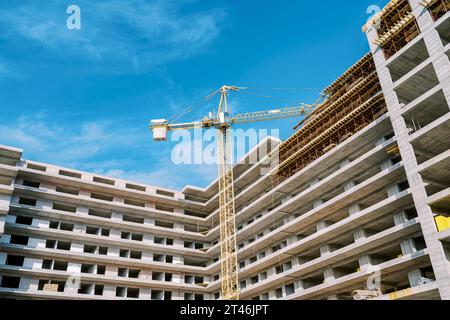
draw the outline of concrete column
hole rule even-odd
[[[2,215],[0,215],[0,238],[1,236],[4,232],[4,231],[6,216]]]
[[[29,269],[38,269],[42,268],[42,259],[37,259],[25,257],[23,267]]]
[[[5,265],[6,263],[7,255],[6,253],[0,252],[0,265]]]
[[[106,297],[112,298],[116,296],[116,286],[110,285],[105,285],[104,288],[103,292],[103,296]]]
[[[32,278],[26,277],[21,277],[20,279],[19,288],[20,290],[29,291],[30,283],[31,285]]]
[[[360,205],[356,203],[355,203],[351,205],[350,205],[348,209],[349,213],[350,216],[360,212],[361,211],[360,209]]]
[[[123,214],[121,213],[116,212],[112,212],[111,216],[111,220],[119,221],[123,221]]]
[[[418,172],[418,164],[412,147],[409,141],[409,136],[405,121],[401,115],[401,109],[395,90],[394,92],[393,83],[383,52],[374,43],[378,35],[376,30],[373,26],[366,31],[368,40],[375,63],[383,92],[387,105],[388,111],[397,140],[404,166],[405,171],[407,176],[423,234],[439,288],[439,292],[442,299],[450,300],[450,270],[448,261],[446,257],[444,249],[438,238],[433,213],[427,203],[427,195],[422,178]],[[419,0],[410,0],[415,14],[418,18],[419,24],[423,33],[428,50],[432,58],[439,79],[444,87],[448,87],[446,78],[449,68],[441,50],[436,40],[436,31],[431,29],[426,29],[427,18],[421,18],[422,10],[420,7]],[[446,91],[447,103],[449,100],[449,93],[447,88]],[[438,65],[442,63],[444,67]],[[429,31],[430,36],[426,35]]]
[[[71,273],[80,274],[81,272],[81,263],[77,263],[69,262],[67,271]]]
[[[85,225],[79,224],[75,224],[74,227],[73,232],[76,233],[85,233],[86,228]]]
[[[397,195],[399,192],[400,194],[400,189],[398,185],[399,184],[395,184],[390,186],[387,188],[388,197],[391,197]]]
[[[292,195],[288,195],[282,198],[282,204],[286,203],[287,202],[293,198],[293,197]]]
[[[151,289],[147,288],[142,288],[141,290],[140,288],[139,299],[146,300],[151,300]]]
[[[407,239],[402,241],[401,241],[400,245],[401,249],[403,255],[408,255],[417,252],[414,242],[412,239]],[[409,272],[408,273],[408,277],[411,287],[416,286],[417,286],[419,281],[421,277],[421,273],[419,269],[415,269]],[[399,212],[394,214],[394,221],[395,225],[400,225],[408,221],[407,214],[403,211]]]
[[[90,210],[86,207],[82,206],[78,207],[77,206],[76,214],[81,215],[88,215],[89,211]]]
[[[380,163],[380,169],[383,171],[391,167],[393,164],[391,159],[388,159],[384,160],[384,161]]]
[[[315,208],[319,207],[323,204],[323,200],[321,199],[319,199],[313,202],[313,208]]]
[[[31,225],[32,227],[43,228],[49,228],[49,225],[51,223],[47,220],[45,220],[37,218],[33,218],[32,225]]]
[[[118,239],[116,238],[121,238],[121,231],[118,229],[110,229],[110,237],[114,238]]]
[[[173,259],[173,264],[177,264],[180,265],[184,263],[184,258],[180,256],[174,256]]]
[[[325,283],[332,281],[336,279],[336,276],[334,270],[330,267],[326,269],[325,268],[323,275],[324,275],[324,279]]]
[[[76,243],[72,243],[70,251],[74,252],[83,253],[84,249],[84,244]]]
[[[120,255],[120,249],[118,248],[113,247],[109,247],[108,250],[107,256],[108,254],[108,256],[112,256],[119,257]]]
[[[413,14],[415,15],[424,39],[428,51],[432,61],[433,65],[447,101],[447,104],[450,108],[450,62],[444,50],[444,46],[438,32],[434,27],[435,22],[433,20],[428,10],[424,9],[424,7],[420,5],[421,0],[409,0],[410,3],[413,10]]]

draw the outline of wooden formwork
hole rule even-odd
[[[335,121],[333,125],[327,128],[323,133],[311,140],[306,142],[304,146],[298,149],[288,158],[281,163],[277,170],[275,179],[276,183],[280,183],[298,172],[308,165],[339,145],[364,128],[375,120],[380,117],[387,111],[384,97],[380,92],[379,94],[357,108],[339,120],[338,114],[331,120]]]
[[[273,183],[277,184],[290,177],[317,159],[333,149],[378,118],[386,112],[386,104],[381,91],[381,87],[375,67],[372,55],[369,53],[354,65],[323,92],[329,96],[326,102],[304,122],[299,125],[301,129],[279,147],[277,153],[280,165],[275,171]]]
[[[347,114],[355,109],[368,100],[376,94],[381,91],[381,88],[377,74],[375,72],[361,81],[349,91],[330,104],[329,102],[325,103],[325,108],[319,113],[313,114],[310,118],[300,130],[279,147],[279,153],[280,161],[284,161],[293,153],[310,139],[322,133],[337,120],[344,118]]]
[[[450,0],[425,0],[421,2],[421,5],[428,9],[434,21],[438,20],[444,15],[448,12],[450,11]]]
[[[408,0],[399,0],[394,3],[382,14],[381,14],[376,22],[377,26],[378,38],[373,42],[382,49],[387,60],[420,34],[420,29],[415,17],[412,12],[412,8]]]

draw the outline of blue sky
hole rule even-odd
[[[146,126],[150,119],[171,117],[192,106],[192,112],[179,120],[197,120],[216,108],[216,101],[201,105],[196,103],[209,93],[225,84],[249,87],[248,91],[232,96],[231,103],[235,112],[266,110],[313,102],[324,88],[369,50],[367,42],[361,28],[369,16],[366,9],[371,5],[384,5],[386,1],[364,0],[331,1],[273,0],[111,0],[107,1],[93,0],[9,0],[0,2],[0,144],[23,148],[25,158],[172,188],[181,188],[187,184],[206,186],[217,176],[215,166],[176,165],[171,162],[172,143],[154,143]],[[81,10],[82,30],[70,30],[66,28],[67,6],[77,4]],[[258,124],[257,128],[280,129],[282,139],[289,137],[297,119]]]

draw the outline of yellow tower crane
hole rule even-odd
[[[238,124],[284,119],[301,116],[307,116],[313,112],[318,105],[319,101],[312,105],[302,104],[297,107],[293,107],[275,110],[245,113],[233,116],[229,114],[228,97],[230,91],[240,91],[246,89],[233,86],[224,86],[204,99],[209,99],[220,93],[220,100],[217,115],[211,114],[200,121],[185,123],[171,123],[171,121],[163,119],[151,121],[150,128],[153,132],[153,139],[157,141],[166,141],[168,132],[177,130],[206,129],[214,128],[217,129],[217,154],[219,185],[220,238],[221,258],[221,274],[222,300],[239,300],[238,276],[236,242],[235,207],[232,150],[232,146],[230,129],[233,125]]]

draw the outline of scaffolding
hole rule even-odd
[[[381,13],[374,19],[372,23],[377,24],[378,38],[373,42],[382,49],[385,55],[386,59],[388,59],[394,55],[406,45],[414,39],[420,34],[420,29],[416,19],[412,12],[412,8],[408,0],[400,0],[396,1],[391,1]]]
[[[450,0],[423,0],[421,3],[422,6],[429,10],[430,14],[435,22],[438,20],[448,12],[450,11]]]
[[[299,130],[278,148],[277,153],[280,163],[274,173],[274,185],[278,184],[292,176],[314,161],[330,151],[381,116],[386,112],[386,105],[372,56],[370,52],[353,66],[324,91],[328,98],[326,102],[304,121],[299,124]]]

